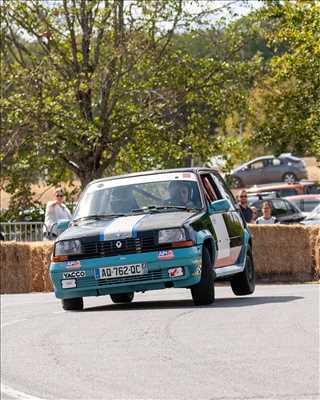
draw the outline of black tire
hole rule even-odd
[[[81,298],[62,299],[62,306],[64,310],[73,311],[77,310],[82,310],[83,308],[83,298],[79,297]]]
[[[199,283],[191,287],[191,292],[194,303],[197,306],[212,304],[215,299],[215,292],[214,283],[213,268],[212,261],[208,249],[204,247],[202,255],[202,265],[201,278]]]
[[[284,174],[282,180],[287,183],[293,183],[297,182],[297,178],[295,174],[289,172]]]
[[[134,297],[134,292],[129,292],[131,293],[113,294],[110,295],[112,302],[114,303],[128,303],[132,302],[132,301]]]
[[[245,267],[242,272],[235,275],[231,280],[231,286],[234,294],[239,296],[244,295],[248,295],[253,293],[255,289],[255,270],[251,250],[248,250]]]

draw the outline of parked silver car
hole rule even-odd
[[[290,183],[298,181],[302,179],[307,179],[307,169],[304,161],[289,154],[283,154],[278,157],[272,156],[266,156],[257,158],[240,166],[232,171],[228,178],[229,183],[235,188],[242,187],[273,182],[277,182],[281,181]]]

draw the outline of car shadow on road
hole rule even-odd
[[[234,308],[255,306],[264,304],[285,303],[304,299],[304,297],[298,296],[253,296],[251,297],[225,298],[217,299],[213,304],[206,306],[201,306],[195,307],[192,300],[171,300],[165,301],[161,300],[145,301],[138,301],[127,304],[109,304],[101,306],[88,307],[83,310],[85,312],[110,311],[132,310],[165,309],[183,309],[187,308],[191,309],[200,308]]]

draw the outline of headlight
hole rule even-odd
[[[178,242],[187,240],[186,239],[186,237],[185,230],[181,228],[177,228],[173,229],[168,229],[160,230],[159,233],[159,244],[166,243]]]
[[[55,256],[68,255],[80,254],[82,253],[80,240],[68,240],[64,241],[60,241],[55,244],[55,249],[54,254]]]

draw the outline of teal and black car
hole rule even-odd
[[[250,233],[234,199],[232,194],[219,174],[214,170],[206,168],[186,168],[138,173],[96,180],[88,184],[81,196],[72,220],[58,223],[60,229],[64,224],[66,229],[55,241],[50,271],[56,297],[61,299],[64,310],[79,310],[83,308],[83,297],[109,295],[114,303],[130,303],[133,299],[134,293],[167,288],[186,288],[190,290],[195,305],[206,305],[214,302],[215,296],[214,284],[218,279],[230,281],[233,292],[237,295],[248,295],[253,293],[255,288],[255,273],[252,255],[252,245]]]

